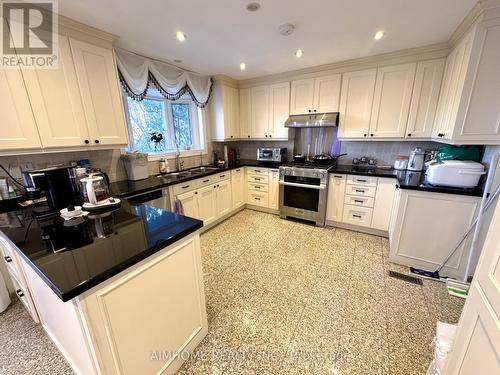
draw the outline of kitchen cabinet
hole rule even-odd
[[[378,178],[376,195],[373,206],[373,213],[371,225],[371,228],[383,231],[388,231],[392,213],[394,200],[396,192],[396,181],[392,178]]]
[[[59,47],[58,69],[44,69],[22,68],[22,72],[32,109],[37,125],[43,147],[65,147],[84,146],[89,144],[91,139],[87,125],[86,119],[70,44],[70,37],[59,35]]]
[[[339,104],[341,81],[341,73],[321,77],[297,80],[291,82],[290,114],[295,115],[314,113],[339,112]]]
[[[233,209],[235,210],[243,206],[246,202],[246,189],[245,168],[239,168],[231,171],[231,179],[232,193]]]
[[[0,69],[0,100],[2,103],[2,109],[0,112],[0,147],[1,150],[24,149],[41,148],[41,143],[37,127],[21,73],[19,69]]]
[[[480,198],[460,195],[397,189],[397,203],[394,208],[395,219],[391,225],[390,248],[389,260],[395,263],[422,269],[432,270],[436,269],[459,242],[476,217],[479,209]],[[463,278],[472,239],[470,235],[450,259],[440,274],[452,277]]]
[[[231,86],[223,82],[218,81],[213,84],[212,95],[210,102],[210,110],[212,133],[212,139],[215,141],[234,140],[240,138],[239,125],[239,102],[240,102],[238,89]]]
[[[71,38],[70,44],[84,109],[89,130],[90,141],[95,144],[108,145],[128,144],[127,132],[115,61],[112,50]]]
[[[288,128],[284,127],[285,122],[289,116],[290,96],[290,86],[289,82],[272,85],[270,86],[269,91],[270,98],[269,113],[270,118],[269,121],[269,137],[276,139],[288,139]]]
[[[370,137],[386,138],[404,138],[406,132],[406,128],[415,74],[416,67],[415,63],[406,64],[382,67],[377,70],[377,75],[370,123],[369,134]]]
[[[250,127],[251,131],[251,138],[268,138],[269,132],[269,128],[270,90],[269,86],[261,86],[259,87],[253,87],[250,92],[251,97],[250,102],[250,107],[251,113],[250,117],[251,121]]]
[[[444,78],[438,105],[438,113],[433,134],[435,140],[451,143],[464,144],[500,144],[500,128],[499,124],[500,112],[498,104],[500,100],[500,72],[497,65],[500,60],[500,50],[497,45],[500,37],[500,17],[495,17],[485,17],[480,21],[473,28],[453,50],[447,58]]]
[[[200,214],[199,215],[198,201],[196,191],[188,191],[190,192],[183,193],[176,196],[176,197],[181,203],[183,208],[183,212],[185,216],[187,216],[195,218],[199,218]]]
[[[216,185],[211,185],[201,188],[194,192],[197,201],[198,209],[198,216],[195,217],[203,221],[205,225],[209,225],[217,219],[218,215],[217,209],[218,201],[216,194]]]
[[[334,221],[338,222],[342,221],[344,204],[344,200],[346,184],[346,176],[344,175],[330,174],[329,179],[326,220],[329,221]]]
[[[251,106],[250,100],[251,98],[250,93],[250,89],[246,88],[244,89],[240,89],[239,94],[239,125],[240,129],[239,130],[240,138],[243,139],[247,138],[251,138],[251,126],[250,128],[251,120],[251,109],[250,104]]]
[[[370,125],[376,78],[377,69],[369,69],[367,70],[344,73],[342,77],[342,88],[340,100],[340,113],[339,138],[364,138],[368,137]]]
[[[216,191],[216,208],[217,218],[222,217],[232,211],[232,201],[231,182],[230,178],[217,183],[215,191]]]
[[[445,59],[435,59],[437,60],[422,61],[417,64],[415,79],[409,114],[406,129],[406,138],[430,138],[432,133],[437,107],[440,89],[444,71]]]
[[[277,169],[270,169],[269,172],[269,181],[268,185],[269,197],[268,205],[270,209],[277,210],[279,210],[279,170]]]

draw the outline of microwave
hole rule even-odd
[[[258,148],[257,151],[257,160],[260,161],[271,162],[282,163],[286,161],[287,155],[287,148]]]

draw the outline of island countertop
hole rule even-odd
[[[92,214],[66,222],[59,217],[44,221],[32,220],[29,216],[24,220],[22,228],[2,228],[3,235],[15,245],[19,253],[61,300],[67,301],[79,295],[199,229],[204,225],[202,221],[146,205],[132,205],[124,201],[121,206],[114,210],[98,214]]]

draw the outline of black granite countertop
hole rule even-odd
[[[18,247],[20,254],[62,301],[67,301],[75,297],[199,229],[204,225],[202,221],[173,213],[146,205],[132,205],[124,201],[118,209],[99,214],[93,214],[66,222],[59,217],[44,221],[32,220],[29,212],[25,211],[27,217],[22,220],[23,226],[18,228],[1,228],[3,234]]]
[[[424,191],[471,196],[481,197],[483,194],[483,190],[479,187],[471,189],[436,186],[429,184],[426,180],[425,172],[403,171],[392,169],[381,169],[363,166],[343,165],[338,165],[335,167],[330,169],[328,173],[335,174],[345,174],[380,177],[391,178],[395,178],[397,181],[397,186],[402,189]]]
[[[228,167],[213,169],[208,169],[204,172],[200,173],[192,173],[188,175],[185,174],[194,168],[183,170],[184,174],[176,174],[172,173],[168,174],[150,176],[146,179],[136,181],[124,180],[111,183],[110,186],[111,195],[120,198],[125,198],[155,190],[180,183],[230,170],[248,166],[274,168],[278,168],[281,163],[261,162],[256,160],[246,159],[242,159],[237,163]],[[208,168],[212,168],[211,166],[207,166]]]

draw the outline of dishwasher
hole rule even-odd
[[[158,189],[133,195],[125,198],[131,203],[135,203],[146,204],[150,206],[168,211],[172,211],[169,192],[169,188],[160,188]]]

